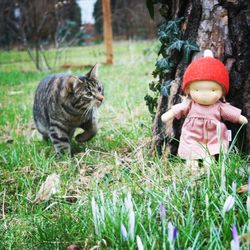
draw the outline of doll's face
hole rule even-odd
[[[223,87],[217,83],[213,81],[195,81],[188,85],[188,87],[187,92],[196,103],[203,105],[210,105],[214,104],[222,97],[224,93],[223,91]]]

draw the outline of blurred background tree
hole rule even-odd
[[[51,66],[46,58],[45,50],[53,44],[58,50],[64,42],[67,45],[76,45],[79,41],[84,39],[84,35],[81,29],[81,12],[79,7],[75,0],[62,1],[56,0],[35,0],[31,1],[27,0],[2,0],[0,3],[0,30],[1,34],[0,42],[0,46],[4,48],[11,48],[14,46],[27,50],[32,60],[36,65],[36,69],[42,69],[41,62],[42,60],[49,70]]]
[[[47,69],[51,70],[59,59],[62,49],[70,46],[83,45],[86,41],[89,43],[103,41],[103,25],[102,0],[92,1],[82,0],[0,0],[0,30],[1,34],[0,41],[0,47],[9,50],[13,48],[27,50],[31,59],[39,70]],[[111,0],[113,38],[116,40],[139,39],[155,39],[158,26],[163,18],[157,13],[154,21],[148,15],[145,0],[136,0],[138,1],[126,0],[121,1],[115,0]],[[82,4],[87,5],[94,4],[93,23],[82,23],[81,16],[85,14]],[[52,63],[46,52],[50,48],[56,48],[54,63]]]
[[[145,4],[145,0],[139,0],[135,1],[131,0],[122,0],[124,1],[116,0],[111,0],[112,22],[113,36],[114,34],[115,39],[151,39],[156,37],[157,28],[161,20],[161,16],[157,13],[154,20],[149,17],[147,13],[147,8]],[[102,4],[102,0],[97,0],[94,7],[95,28],[98,35],[101,36],[103,32]]]

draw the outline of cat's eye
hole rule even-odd
[[[101,90],[101,87],[98,87],[98,91],[101,92],[102,88]]]

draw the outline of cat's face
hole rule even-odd
[[[88,73],[84,76],[77,78],[70,76],[66,84],[67,98],[70,102],[73,107],[78,110],[84,110],[89,109],[87,110],[98,108],[102,104],[104,97],[104,91],[103,87],[101,83],[98,79],[97,72],[97,66],[95,65],[90,71],[89,73]]]
[[[84,77],[79,77],[80,81],[83,81],[78,84],[78,88],[76,88],[75,93],[75,98],[78,98],[79,100],[78,106],[79,104],[81,107],[81,103],[89,103],[90,106],[94,108],[95,107],[100,107],[104,99],[104,91],[103,87],[101,83],[97,78],[93,78],[86,76]]]

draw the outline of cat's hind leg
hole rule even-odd
[[[53,144],[57,155],[63,154],[64,153],[68,153],[69,156],[72,156],[69,133],[64,128],[56,126],[51,126],[49,130],[49,136]]]
[[[85,123],[80,127],[85,130],[84,131],[84,132],[80,134],[79,134],[75,137],[76,141],[80,143],[85,142],[89,140],[95,136],[98,130],[97,124],[95,119],[91,119],[93,120],[90,120]]]
[[[36,127],[39,132],[42,136],[43,140],[48,141],[49,137],[48,130],[43,124],[43,123],[36,119],[35,120]]]

